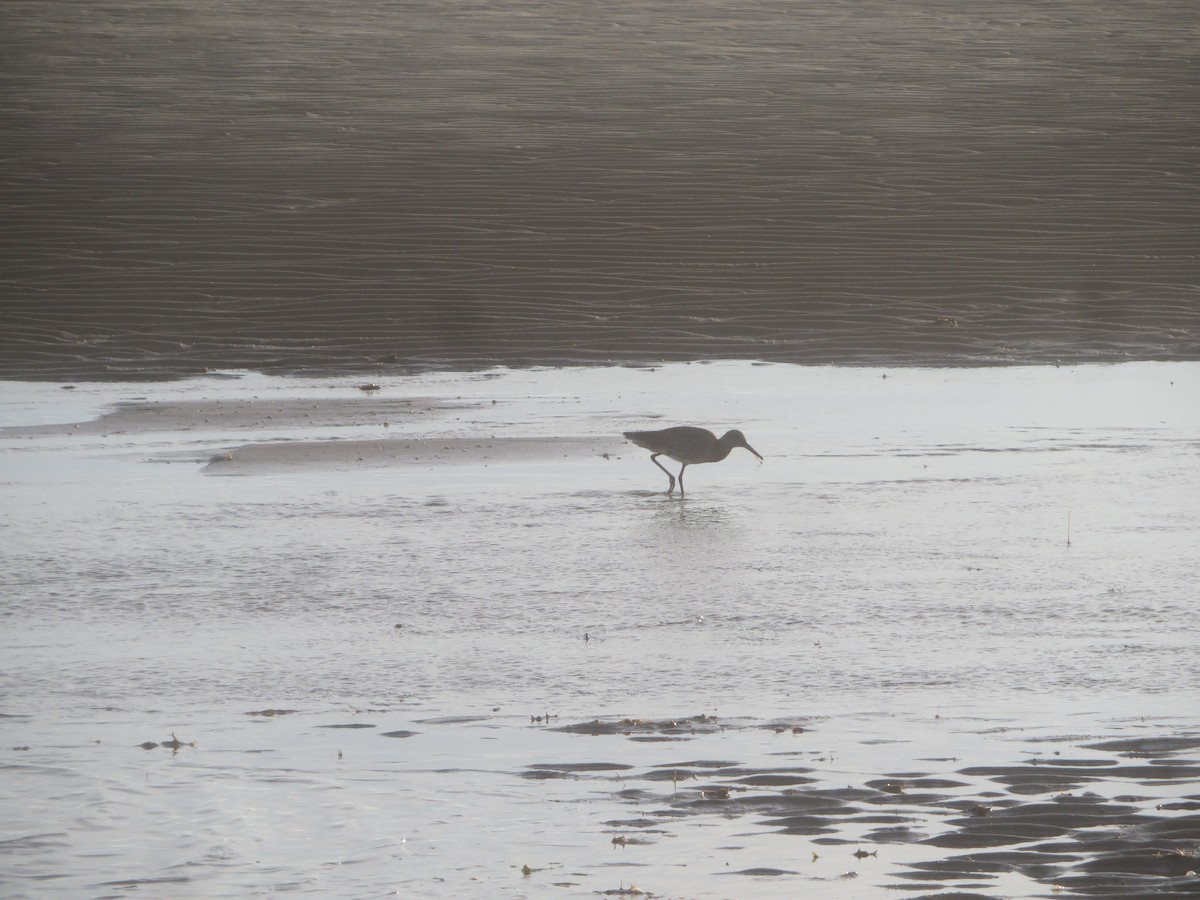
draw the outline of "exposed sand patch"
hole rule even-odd
[[[519,464],[539,461],[607,457],[623,445],[619,438],[597,437],[496,438],[432,438],[389,440],[307,441],[285,441],[249,444],[212,458],[204,468],[205,473],[220,475],[247,475],[309,469],[343,470],[402,465],[440,466],[455,465]]]
[[[182,453],[198,462],[208,461],[203,471],[211,474],[242,475],[309,469],[343,470],[400,465],[470,465],[507,464],[607,456],[629,446],[618,436],[528,437],[494,437],[490,431],[469,437],[401,437],[406,425],[421,417],[491,405],[489,401],[450,401],[420,397],[400,398],[367,396],[346,398],[267,399],[252,398],[210,399],[186,402],[160,401],[118,403],[96,420],[75,423],[17,426],[0,429],[6,437],[34,437],[99,436],[210,432],[216,442],[232,432],[268,433],[273,437],[198,457],[191,449]],[[362,430],[385,431],[394,427],[398,437],[311,439],[314,430],[343,429],[356,434]],[[168,458],[177,461],[181,452],[173,451]],[[303,440],[288,436],[301,433]]]
[[[155,401],[117,403],[97,419],[78,423],[19,426],[0,429],[7,436],[53,437],[70,435],[143,434],[157,432],[172,432],[331,427],[390,426],[419,415],[480,405],[467,402],[451,402],[426,398],[387,398],[365,396],[360,398],[252,399],[209,399],[185,402]]]

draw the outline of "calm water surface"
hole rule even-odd
[[[307,425],[301,417],[216,426],[195,418],[168,426],[3,431],[3,671],[0,676],[5,896],[256,895],[289,889],[326,896],[584,895],[636,885],[660,896],[871,896],[898,863],[921,857],[908,845],[862,860],[720,815],[644,845],[611,845],[612,821],[636,817],[610,771],[554,780],[520,777],[527,768],[557,762],[653,766],[699,759],[816,766],[820,781],[845,786],[896,772],[1013,761],[1049,740],[1056,752],[1115,735],[1180,734],[1198,728],[1194,597],[1200,367],[1185,363],[944,371],[811,368],[731,363],[644,369],[569,369],[433,375],[384,382],[379,398],[431,397],[446,404],[393,423]],[[352,382],[247,376],[150,385],[9,385],[0,415],[9,427],[87,420],[114,402],[234,400],[322,402],[363,397]],[[360,465],[358,443],[416,438],[594,437],[606,456],[447,465]],[[738,450],[722,464],[689,469],[686,501],[663,497],[664,477],[619,431],[687,422],[743,429],[766,462]],[[345,458],[308,467],[225,475],[209,460],[249,443],[339,441]],[[567,734],[549,729],[595,719],[696,717],[716,715],[725,727],[670,742]],[[756,865],[804,873],[721,881]],[[1030,888],[999,878],[989,889],[1011,897]],[[175,736],[184,747],[141,749]]]

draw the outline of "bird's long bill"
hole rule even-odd
[[[763,457],[747,443],[743,443],[743,447],[749,451],[761,461],[765,461]]]

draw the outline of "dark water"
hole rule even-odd
[[[0,375],[155,377],[221,366],[319,370],[442,364],[733,357],[796,361],[970,362],[1200,357],[1196,245],[1200,11],[1192,2],[888,2],[844,0],[814,4],[656,0],[595,5],[539,0],[504,3],[278,2],[7,2],[0,6],[3,246],[0,250]]]

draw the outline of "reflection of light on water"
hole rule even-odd
[[[24,589],[23,613],[80,616],[124,647],[115,620],[135,616],[146,671],[167,665],[153,647],[174,647],[182,660],[169,684],[191,696],[212,689],[205,665],[215,627],[243,628],[255,650],[285,674],[300,649],[328,688],[386,682],[385,663],[369,659],[376,621],[401,622],[418,640],[387,645],[423,692],[474,690],[486,679],[486,665],[444,666],[437,660],[469,638],[508,680],[524,684],[532,657],[571,691],[583,692],[610,676],[580,669],[555,644],[562,633],[602,628],[607,648],[641,647],[639,627],[721,609],[718,652],[737,662],[722,689],[750,690],[735,673],[777,670],[841,692],[884,685],[889,693],[955,681],[981,654],[1009,684],[1091,686],[1120,683],[1085,651],[1127,633],[1130,646],[1149,647],[1145,679],[1164,673],[1187,648],[1143,639],[1154,622],[1172,617],[1178,590],[1155,573],[1118,605],[1093,602],[1111,588],[1125,588],[1169,548],[1192,513],[1160,501],[1163,473],[1186,475],[1170,396],[1151,414],[1155,439],[1133,456],[1084,438],[1094,430],[1076,416],[1059,437],[1050,423],[1068,404],[1060,394],[1038,388],[1036,374],[1060,391],[1085,382],[1054,372],[912,373],[890,380],[886,397],[864,389],[855,414],[808,438],[768,412],[790,406],[766,401],[792,391],[795,373],[772,385],[770,367],[755,370],[757,431],[774,451],[767,466],[723,466],[706,485],[702,466],[685,501],[627,490],[645,480],[629,459],[540,465],[518,477],[496,469],[297,473],[229,480],[198,479],[187,465],[137,467],[141,442],[170,449],[172,434],[124,435],[129,457],[79,462],[66,438],[36,455],[39,487],[14,483],[7,512],[21,520],[10,567]],[[1009,389],[1023,400],[1031,441],[1068,447],[1047,462],[1014,437],[1011,407],[998,427],[988,431],[980,390],[1004,397]],[[654,647],[668,684],[714,646]],[[964,418],[939,415],[912,428],[932,394],[944,390],[970,404],[964,441]],[[789,658],[789,646],[811,647],[813,631],[840,648],[846,667]],[[866,440],[859,430],[877,408],[906,425],[886,442]],[[1083,647],[1045,646],[1044,623],[1090,641]],[[1072,556],[1060,560],[1063,509],[1072,509]],[[249,685],[264,671],[230,652],[229,671],[250,667]],[[1133,542],[1142,554],[1128,571],[1113,570]],[[536,423],[541,401],[529,401],[512,417]],[[355,646],[360,668],[345,674],[344,646]],[[84,651],[75,685],[84,682],[96,651]],[[1091,409],[1110,430],[1124,413]],[[573,427],[553,405],[554,434]],[[584,434],[595,430],[585,408],[574,425]],[[1014,639],[1028,642],[1017,655],[1002,651]],[[72,480],[56,482],[55,466],[68,466]],[[606,404],[603,387],[578,391]],[[114,686],[140,667],[111,672]],[[824,460],[822,450],[863,449]],[[526,384],[513,393],[545,398]],[[843,391],[863,380],[848,372]],[[1140,398],[1131,418],[1149,414]],[[303,673],[292,684],[316,684]],[[1071,591],[1080,580],[1095,590]]]
[[[973,736],[929,736],[936,716],[965,711],[1021,729],[1040,722],[1051,734],[1086,729],[1116,711],[1190,714],[1173,685],[1196,657],[1196,637],[1184,628],[1194,590],[1179,564],[1192,546],[1194,449],[1182,406],[1071,404],[1120,374],[1105,368],[1071,380],[1062,372],[903,372],[878,391],[878,378],[755,368],[755,434],[776,451],[762,467],[724,465],[707,484],[699,467],[686,500],[643,493],[644,459],[551,460],[535,467],[353,471],[316,468],[278,476],[204,477],[190,464],[146,465],[143,460],[196,440],[194,433],[123,434],[118,457],[88,441],[57,437],[6,470],[4,628],[0,630],[0,687],[15,712],[46,710],[52,715],[6,724],[15,745],[47,746],[53,736],[76,768],[127,763],[126,748],[175,733],[198,746],[169,763],[147,756],[151,779],[181,778],[198,760],[220,771],[253,749],[301,772],[296,782],[343,790],[347,809],[391,812],[422,801],[510,820],[554,795],[578,804],[579,783],[542,785],[517,799],[496,780],[536,759],[663,757],[662,745],[558,743],[547,732],[497,740],[495,731],[413,736],[400,748],[369,733],[410,730],[410,718],[468,714],[593,716],[611,713],[631,716],[831,714],[819,739],[847,775],[902,769],[869,742],[903,739],[929,756],[983,754]],[[539,400],[514,401],[513,419],[560,434],[599,431],[586,406],[573,418]],[[459,822],[409,821],[406,860],[437,852]],[[813,390],[818,434],[779,413],[808,377],[819,378],[836,402]],[[270,772],[241,782],[268,810],[300,816]],[[553,375],[606,409],[615,406],[603,371]],[[712,754],[805,751],[808,745],[770,746],[713,735]],[[358,737],[313,735],[322,713],[377,726]],[[1119,446],[1087,437],[1127,419],[1153,419],[1153,441],[1136,428]],[[314,719],[302,720],[241,723],[247,710],[297,708]],[[130,825],[162,812],[156,800],[137,794],[122,801]],[[517,394],[546,398],[558,382],[521,372]],[[33,786],[47,819],[61,812],[55,788]],[[562,823],[529,817],[529,848]],[[669,369],[656,374],[655,403],[674,396]],[[138,728],[103,723],[96,707],[112,707]],[[443,767],[459,773],[444,781],[410,771]],[[107,757],[92,759],[78,748],[98,738]],[[696,391],[696,367],[677,383]],[[1072,545],[1062,539],[1070,508]]]
[[[725,506],[708,503],[698,503],[689,499],[667,502],[655,515],[655,520],[667,527],[679,529],[702,530],[717,528],[722,529],[728,527],[733,519]]]

